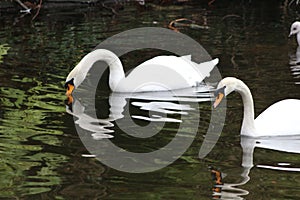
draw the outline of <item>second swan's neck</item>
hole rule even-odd
[[[298,46],[300,46],[300,32],[299,32],[296,34]]]
[[[246,85],[246,84],[239,80],[236,90],[242,97],[244,108],[243,119],[241,131],[241,134],[251,136],[255,136],[255,132],[254,117],[254,105],[252,95],[249,88]]]
[[[81,75],[83,79],[85,78],[88,72],[95,62],[99,61],[103,61],[107,63],[109,66],[109,85],[112,91],[114,91],[118,84],[125,76],[122,64],[119,58],[112,52],[108,50],[102,49],[96,49],[88,54],[82,59],[78,65],[78,71]],[[82,79],[81,81],[78,85],[83,81]]]

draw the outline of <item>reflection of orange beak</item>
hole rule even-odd
[[[71,96],[74,89],[75,88],[74,85],[70,84],[68,84],[67,87],[66,95],[69,96]]]
[[[219,105],[222,100],[224,96],[224,94],[222,93],[218,93],[218,94],[214,103],[213,106],[215,108]]]
[[[222,179],[222,175],[220,171],[212,169],[211,171],[211,175],[212,174],[216,185],[223,185]]]

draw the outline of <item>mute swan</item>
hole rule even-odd
[[[137,92],[158,91],[179,89],[197,86],[204,78],[208,76],[213,67],[218,63],[218,59],[198,64],[192,61],[190,55],[181,57],[173,56],[158,56],[146,61],[138,66],[126,77],[120,59],[111,51],[103,49],[98,49],[91,52],[85,56],[69,74],[66,79],[65,87],[67,88],[67,95],[71,95],[72,91],[82,83],[93,64],[98,61],[105,61],[109,66],[110,73],[109,78],[109,85],[111,90],[115,92]]]
[[[291,25],[289,37],[296,34],[298,44],[300,47],[300,22],[298,21],[295,22]]]
[[[221,80],[217,87],[217,89],[215,92],[216,99],[213,106],[216,108],[222,100],[224,96],[228,95],[234,91],[238,92],[242,97],[244,108],[244,113],[241,131],[241,135],[244,135],[252,137],[271,136],[277,136],[296,135],[300,134],[300,100],[294,99],[288,99],[280,101],[272,105],[263,112],[254,120],[254,105],[252,96],[250,91],[246,84],[240,80],[233,77],[228,77]]]

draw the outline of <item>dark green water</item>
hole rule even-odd
[[[247,83],[253,93],[256,115],[273,103],[284,98],[300,98],[299,78],[292,74],[289,64],[289,54],[296,52],[296,43],[294,39],[287,39],[290,25],[297,17],[296,11],[287,9],[281,3],[257,2],[248,3],[240,1],[228,3],[215,2],[214,8],[191,2],[178,5],[148,4],[146,8],[140,7],[130,3],[125,4],[123,9],[118,11],[118,15],[112,15],[110,11],[97,7],[56,10],[42,10],[34,22],[29,15],[19,19],[20,14],[11,12],[0,15],[0,61],[0,197],[5,199],[210,199],[219,197],[212,194],[213,183],[208,167],[212,166],[225,173],[224,183],[231,184],[243,182],[243,175],[241,138],[239,134],[242,116],[242,102],[238,95],[228,96],[227,118],[221,137],[211,153],[203,159],[198,158],[199,150],[208,127],[211,110],[211,102],[186,103],[192,107],[200,106],[201,118],[197,135],[189,149],[174,163],[160,170],[143,174],[135,174],[117,171],[104,165],[96,159],[82,156],[89,154],[76,132],[72,115],[66,113],[64,82],[69,72],[83,56],[108,37],[129,29],[148,26],[167,27],[170,21],[183,17],[194,20],[200,25],[207,19],[208,30],[197,30],[183,27],[180,31],[197,41],[208,51],[211,56],[221,58],[218,68],[223,76],[235,76]],[[249,172],[250,179],[247,183],[238,185],[244,195],[238,196],[234,190],[223,191],[221,198],[226,199],[224,191],[234,196],[227,199],[298,199],[300,195],[299,190],[299,172],[265,169],[260,165],[278,166],[283,162],[294,168],[300,167],[300,154],[283,152],[256,147],[253,156],[254,167]],[[168,123],[162,132],[149,140],[138,140],[127,136],[118,126],[112,127],[115,144],[131,150],[151,151],[157,147],[166,145],[174,136],[178,123]],[[97,93],[97,115],[102,118],[107,118],[109,114],[109,92],[104,83]],[[137,52],[121,58],[127,72],[146,57],[157,53],[151,51]],[[136,115],[146,116],[148,112],[130,104],[131,111]],[[189,111],[188,122],[192,124],[197,112]],[[135,120],[142,125],[148,124],[142,120]],[[179,115],[169,115],[175,119]],[[299,142],[299,138],[289,142]],[[139,100],[144,103],[150,101]],[[138,100],[126,100],[132,102]]]

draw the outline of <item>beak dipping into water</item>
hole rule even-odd
[[[68,83],[66,87],[67,89],[66,94],[67,96],[71,96],[74,89],[75,88],[73,84]]]
[[[65,84],[66,92],[66,96],[70,96],[75,88],[74,83],[74,78],[72,78],[72,79],[67,81]]]

